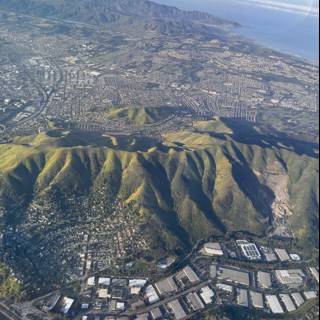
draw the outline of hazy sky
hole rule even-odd
[[[306,14],[306,13],[314,15],[319,15],[319,0],[265,0],[235,0],[239,2],[253,3],[256,5],[262,6],[273,9],[277,10],[290,11]]]
[[[306,15],[306,14],[318,16],[319,14],[319,0],[226,0],[226,3],[231,2],[235,2],[242,3],[250,5],[255,5],[260,7],[264,7],[269,9],[292,12],[298,13]],[[194,3],[196,1],[202,8],[206,4],[212,5],[216,0],[173,0],[171,3],[175,5],[180,3],[181,5],[186,4]],[[170,0],[157,0],[158,2],[162,2],[170,4]]]

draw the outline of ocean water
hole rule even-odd
[[[282,52],[297,56],[313,62],[319,62],[319,2],[310,0],[283,0],[279,1],[273,0],[156,0],[157,2],[175,6],[184,9],[205,11],[218,17],[234,21],[240,23],[242,27],[235,31],[243,36],[255,41],[262,45],[276,50]]]

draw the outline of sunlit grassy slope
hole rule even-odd
[[[63,191],[82,194],[88,192],[95,186],[103,184],[122,200],[136,204],[148,216],[157,215],[161,220],[164,228],[170,230],[177,238],[187,236],[191,244],[210,234],[218,234],[241,230],[264,236],[270,226],[272,213],[271,205],[274,197],[273,190],[266,186],[258,177],[270,165],[278,163],[288,176],[288,189],[293,216],[289,217],[289,222],[295,234],[304,245],[314,245],[318,239],[319,203],[318,158],[312,147],[295,141],[277,139],[259,134],[254,128],[228,120],[213,119],[212,121],[195,123],[193,130],[168,133],[163,137],[163,143],[158,143],[145,139],[105,137],[93,138],[69,132],[53,131],[26,138],[19,138],[10,144],[0,145],[0,185],[3,204],[20,199],[30,199],[36,193],[40,195],[55,187]]]
[[[111,120],[123,120],[129,123],[140,125],[145,125],[154,123],[165,119],[169,117],[173,113],[174,109],[167,107],[158,108],[144,107],[125,107],[123,108],[115,108],[108,112],[107,116]]]

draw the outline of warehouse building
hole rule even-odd
[[[198,283],[200,280],[196,273],[194,271],[190,266],[187,266],[175,276],[175,278],[182,287],[192,284]]]
[[[291,296],[293,299],[295,303],[295,304],[297,307],[298,308],[303,305],[305,301],[304,300],[303,296],[298,292],[294,293],[292,293]]]
[[[109,278],[102,277],[98,279],[98,285],[103,286],[110,286],[111,282],[111,279]]]
[[[312,267],[308,269],[310,270],[310,271],[315,280],[319,283],[319,272],[316,268]]]
[[[150,304],[152,304],[158,302],[160,299],[156,291],[152,285],[151,285],[146,288],[146,298]]]
[[[260,249],[261,250],[264,257],[267,262],[274,262],[278,260],[278,259],[273,249],[268,247],[261,246]]]
[[[300,269],[295,269],[293,270],[276,270],[275,273],[277,279],[282,285],[286,285],[290,287],[297,287],[303,285],[305,277],[305,276],[304,272]]]
[[[195,293],[189,293],[186,297],[186,299],[190,308],[193,312],[204,309],[205,307],[203,303],[197,293],[193,292]]]
[[[316,299],[318,296],[316,291],[305,291],[303,294],[306,300]]]
[[[287,294],[280,294],[280,298],[284,305],[285,305],[286,309],[289,313],[293,312],[297,309],[296,308],[293,301],[292,301],[291,297]]]
[[[288,253],[285,249],[281,249],[277,248],[276,250],[275,248],[275,252],[278,257],[282,263],[283,262],[291,261],[290,257]]]
[[[248,308],[249,306],[248,291],[244,289],[239,289],[238,287],[237,292],[237,305]]]
[[[272,281],[271,274],[266,272],[259,271],[258,273],[257,271],[257,279],[259,287],[264,289],[268,289],[272,288]]]
[[[278,300],[277,296],[273,295],[266,295],[266,302],[269,308],[273,314],[283,314],[284,312],[284,311],[281,305],[279,300]]]
[[[239,246],[241,249],[242,253],[248,260],[253,261],[261,260],[261,255],[259,251],[257,246],[253,243],[243,243],[245,244],[240,244]]]
[[[178,300],[176,300],[169,302],[167,305],[169,309],[172,313],[174,316],[176,320],[180,320],[184,319],[187,315],[183,308]]]
[[[200,292],[200,295],[205,304],[208,305],[212,303],[213,303],[213,299],[215,295],[213,291],[210,287],[206,286],[207,287],[203,287]]]
[[[253,291],[250,291],[249,294],[251,303],[254,308],[259,309],[264,309],[264,304],[263,295],[261,293]]]
[[[224,253],[220,244],[221,243],[206,243],[203,248],[202,252],[204,255],[211,256],[223,256],[224,254]]]
[[[172,277],[169,277],[156,283],[155,286],[160,296],[167,295],[177,291],[178,290],[177,286],[174,281]]]
[[[216,285],[217,289],[218,289],[225,292],[229,294],[233,294],[233,286],[232,286],[225,284],[221,283],[217,283]]]
[[[242,271],[239,269],[228,267],[218,267],[217,270],[217,277],[218,279],[223,281],[230,282],[243,285],[245,286],[249,286],[250,284],[250,276],[248,272]]]

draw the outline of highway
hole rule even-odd
[[[0,320],[23,320],[19,316],[14,313],[9,309],[4,304],[0,303]]]

